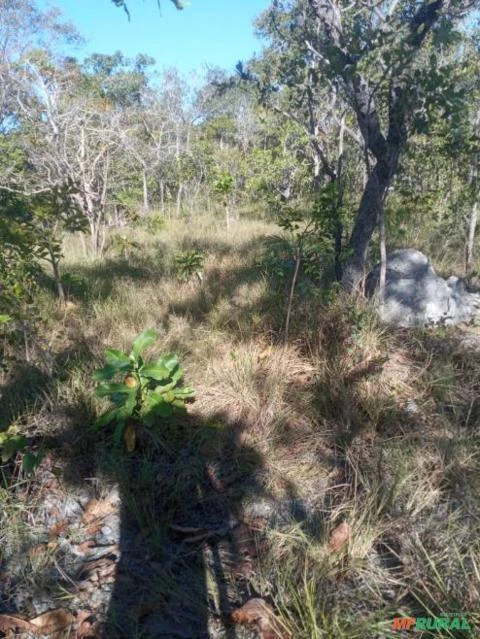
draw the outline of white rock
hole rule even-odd
[[[480,296],[468,292],[465,285],[459,278],[452,276],[446,280],[436,274],[427,256],[415,249],[402,249],[391,252],[387,257],[387,264],[385,294],[384,302],[378,306],[381,319],[387,323],[401,327],[409,327],[417,325],[432,325],[443,324],[448,325],[470,320],[478,311],[480,304]],[[373,296],[378,286],[380,270],[378,263],[367,277],[367,295]]]

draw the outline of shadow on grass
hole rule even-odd
[[[245,567],[245,546],[239,547],[237,535],[241,521],[241,506],[244,500],[266,494],[261,478],[263,460],[259,453],[242,443],[243,423],[229,423],[225,415],[218,414],[205,421],[194,416],[184,415],[168,422],[160,421],[154,429],[139,428],[136,452],[129,455],[120,449],[112,447],[111,440],[104,437],[78,440],[71,448],[73,454],[65,469],[65,481],[72,483],[82,482],[84,475],[100,477],[103,483],[117,485],[120,497],[120,534],[115,582],[103,631],[105,639],[144,637],[180,637],[208,639],[216,623],[221,627],[235,604],[239,605],[252,594],[247,580],[232,579],[232,575]],[[224,637],[235,638],[235,631],[227,622]],[[83,466],[79,475],[79,458],[90,461],[93,467]]]
[[[246,501],[269,496],[265,478],[265,461],[260,453],[244,443],[242,435],[247,425],[241,421],[233,422],[222,412],[207,419],[185,415],[170,423],[163,422],[152,432],[140,429],[137,451],[129,456],[114,448],[104,433],[97,435],[84,429],[93,416],[71,405],[72,429],[46,443],[64,457],[64,481],[81,487],[87,477],[118,487],[120,501],[120,537],[114,586],[104,630],[104,639],[171,637],[206,639],[214,634],[212,623],[228,616],[232,606],[256,594],[249,579],[241,575],[246,563],[245,547],[236,534]],[[372,497],[370,481],[378,488],[378,513],[389,521],[408,518],[407,495],[396,495],[395,464],[405,456],[419,454],[430,444],[444,452],[448,470],[439,489],[444,502],[469,511],[471,517],[478,517],[478,506],[469,502],[477,481],[474,473],[448,463],[448,456],[457,445],[478,446],[479,415],[475,406],[478,385],[473,384],[452,404],[446,396],[431,394],[438,414],[444,414],[457,430],[457,441],[427,429],[422,407],[407,408],[381,392],[374,398],[362,395],[361,382],[382,372],[384,364],[381,358],[372,362],[351,360],[352,334],[359,320],[346,314],[344,321],[333,315],[323,329],[324,376],[316,384],[316,404],[319,416],[332,425],[328,466],[339,468],[334,487],[329,489],[323,511],[310,515],[291,484],[289,494],[291,519],[302,522],[305,535],[314,542],[324,536],[329,515],[357,497],[361,502]],[[221,299],[233,297],[240,284],[258,281],[264,274],[262,263],[240,268],[212,268],[205,283],[179,304],[172,305],[170,311],[205,321]],[[53,378],[46,377],[34,367],[19,370],[5,391],[12,403],[33,408],[60,376],[69,374],[91,355],[82,347],[78,358],[75,350],[57,355]],[[420,367],[452,360],[456,372],[462,367],[475,379],[478,360],[456,355],[458,344],[440,333],[427,332],[417,334],[418,352],[414,353]],[[252,312],[272,315],[267,321],[277,333],[283,313],[279,300],[280,286],[275,286],[251,306],[238,309],[238,319],[251,317]],[[404,579],[401,546],[396,532],[380,536],[377,547],[381,561],[400,572],[399,580]],[[410,588],[402,588],[385,602],[388,610],[404,608],[419,614],[426,610],[413,601],[410,590],[421,588],[417,582]],[[429,603],[431,608],[458,610],[467,596],[459,591],[458,599],[445,597]],[[100,265],[88,275],[103,279],[106,295],[113,276]],[[301,315],[292,334],[292,341],[302,331],[314,330]],[[434,511],[426,509],[427,518],[416,516],[410,525],[424,525]],[[295,431],[284,433],[282,445],[295,444]],[[153,277],[147,269],[132,275],[140,280]],[[335,608],[337,592],[330,592],[325,601]],[[393,457],[395,442],[406,446],[398,457]],[[237,631],[227,624],[224,636],[234,638]],[[254,252],[255,243],[244,249]]]
[[[0,385],[0,431],[17,421],[21,424],[26,416],[34,412],[37,407],[49,397],[57,384],[66,380],[79,369],[94,360],[93,349],[95,344],[83,337],[52,357],[51,353],[46,353],[43,346],[39,346],[37,356],[33,361],[29,362],[19,359],[8,365],[9,371],[6,384]]]
[[[246,501],[268,495],[262,477],[264,462],[261,454],[244,443],[242,436],[245,425],[240,421],[233,423],[223,414],[212,415],[207,421],[190,414],[180,414],[169,420],[160,419],[151,430],[138,426],[136,451],[130,454],[112,444],[111,432],[94,432],[89,427],[93,420],[85,406],[67,405],[63,409],[71,426],[41,440],[35,437],[28,443],[35,449],[42,443],[60,463],[64,482],[75,496],[76,489],[88,491],[94,477],[98,490],[97,498],[110,485],[119,496],[118,543],[112,552],[116,565],[115,578],[102,634],[105,639],[171,637],[206,639],[215,631],[217,636],[232,639],[237,636],[234,627],[227,621],[233,605],[240,605],[254,593],[247,577],[248,553],[255,552],[255,533],[242,523],[242,506]],[[57,355],[53,376],[41,375],[41,383],[34,385],[38,373],[35,367],[24,367],[12,376],[9,392],[18,402],[21,393],[28,387],[28,397],[23,398],[21,405],[34,411],[37,400],[44,398],[60,378],[72,374],[83,364],[74,348]],[[78,578],[78,571],[56,582],[55,588],[62,587],[69,590]],[[3,563],[0,567],[3,574],[8,573],[9,567]],[[4,593],[3,602],[10,600],[8,593]],[[29,377],[32,383],[26,386],[23,381]],[[85,355],[84,345],[79,350]],[[100,582],[98,588],[107,587]]]

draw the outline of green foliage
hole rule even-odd
[[[154,427],[159,420],[169,418],[177,411],[185,411],[185,401],[194,397],[194,390],[182,384],[183,371],[176,356],[166,355],[153,360],[143,360],[142,353],[156,342],[157,334],[153,329],[146,329],[134,340],[130,354],[112,348],[105,350],[106,366],[94,372],[94,378],[99,384],[96,390],[97,397],[107,397],[113,405],[109,410],[100,415],[95,424],[96,428],[101,428],[111,424],[115,424],[114,441],[118,445],[124,437],[127,450],[131,451],[135,448],[136,424],[142,424],[148,427]]]
[[[64,184],[53,188],[46,193],[37,196],[31,200],[32,214],[30,218],[30,223],[35,237],[36,247],[36,257],[50,263],[57,285],[60,281],[59,268],[60,261],[63,256],[62,245],[65,233],[86,232],[88,228],[87,220],[75,202],[73,197],[76,193],[76,188],[69,179]]]
[[[343,228],[342,211],[339,202],[336,182],[329,182],[319,191],[312,206],[306,209],[287,205],[281,206],[278,215],[278,224],[286,233],[275,248],[275,240],[270,244],[271,258],[278,249],[284,256],[282,261],[292,267],[296,255],[301,260],[301,272],[309,282],[317,285],[321,283],[325,275],[330,276],[335,255],[335,243],[336,235]],[[300,288],[308,283],[299,282]]]
[[[227,171],[221,171],[217,179],[214,184],[214,189],[216,193],[224,197],[228,196],[233,190],[235,181],[233,176]]]
[[[0,313],[15,319],[25,318],[25,314],[28,310],[28,306],[32,304],[37,285],[36,281],[39,271],[37,258],[42,256],[41,238],[37,235],[35,227],[32,223],[32,212],[25,200],[0,191]]]
[[[176,273],[179,279],[186,282],[191,279],[193,275],[196,275],[200,282],[202,281],[202,274],[205,258],[204,254],[197,250],[191,250],[178,253],[175,257],[175,267]]]
[[[129,255],[132,250],[136,250],[140,249],[140,244],[129,237],[125,234],[116,234],[111,237],[109,245],[109,249],[115,253],[120,254],[126,259],[128,259]]]
[[[149,234],[155,235],[166,228],[166,222],[164,218],[161,214],[150,214],[152,215],[141,216],[139,219],[139,225],[146,229]]]
[[[79,298],[84,297],[87,291],[88,285],[86,278],[80,275],[73,273],[66,272],[62,274],[60,280],[64,290],[67,297]]]
[[[18,432],[18,428],[13,425],[6,430],[0,432],[0,459],[4,463],[14,458],[17,454],[21,454],[22,458],[22,469],[27,473],[31,473],[39,464],[43,457],[43,449],[36,454],[28,449],[26,438]]]

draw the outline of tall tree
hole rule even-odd
[[[434,53],[451,42],[455,26],[476,3],[469,0],[424,0],[420,2],[409,0],[381,0],[377,2],[307,0],[317,27],[317,33],[307,44],[321,62],[323,71],[335,87],[339,87],[355,113],[369,163],[369,173],[349,242],[350,256],[344,271],[343,280],[347,289],[356,289],[362,280],[368,248],[374,229],[382,217],[385,198],[398,169],[400,156],[422,110],[427,102],[440,99],[437,83],[443,80],[435,54],[425,59],[421,52],[429,45]]]

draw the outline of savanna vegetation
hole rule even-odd
[[[56,11],[41,11],[32,0],[0,0],[0,636],[218,638],[376,639],[409,635],[391,620],[456,615],[461,622],[416,630],[419,637],[479,637],[480,628],[480,347],[476,320],[467,326],[399,329],[382,325],[362,292],[365,273],[391,248],[413,247],[425,252],[441,274],[462,276],[471,288],[478,286],[477,229],[480,116],[479,38],[475,3],[464,0],[275,1],[257,18],[256,27],[265,49],[232,72],[211,68],[202,84],[190,85],[174,68],[159,75],[146,53],[129,60],[120,51],[78,59],[64,53],[80,36]]]

